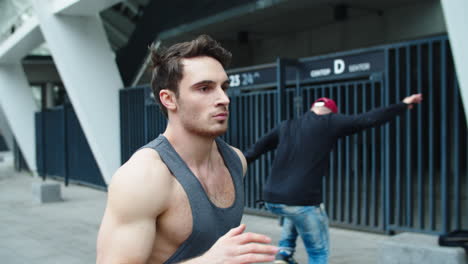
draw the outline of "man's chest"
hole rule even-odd
[[[207,177],[206,180],[202,178],[200,182],[206,194],[211,202],[218,207],[222,208],[226,208],[232,205],[234,201],[235,197],[235,188],[233,180],[228,170],[224,168],[217,171],[213,172],[213,175],[209,175],[212,177]]]

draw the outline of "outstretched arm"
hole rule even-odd
[[[259,139],[257,141],[254,145],[251,146],[248,150],[244,152],[244,155],[248,163],[249,163],[255,160],[260,156],[263,154],[276,148],[278,144],[279,138],[279,132],[280,126],[279,126],[274,129]]]
[[[388,106],[372,110],[368,112],[356,115],[351,116],[341,115],[337,115],[332,118],[334,126],[337,130],[338,136],[344,136],[356,133],[368,128],[378,126],[390,121],[397,116],[402,114],[408,109],[412,109],[414,104],[419,104],[422,100],[422,94],[414,94],[403,99],[401,103]]]

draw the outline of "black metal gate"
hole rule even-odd
[[[35,113],[36,145],[36,152],[38,172],[42,177],[54,177],[64,179],[66,185],[70,181],[102,189],[106,189],[106,184],[99,169],[96,161],[76,115],[71,105],[67,104]]]
[[[354,114],[401,101],[407,95],[414,93],[424,93],[424,102],[414,110],[382,127],[374,128],[340,140],[331,155],[329,172],[324,181],[324,199],[332,225],[379,232],[406,230],[429,233],[441,233],[460,228],[468,228],[468,183],[467,160],[468,138],[466,123],[450,52],[446,36],[433,38],[298,60],[280,60],[276,63],[230,71],[231,87],[229,92],[231,97],[229,129],[224,138],[232,145],[245,150],[282,120],[295,117],[308,110],[315,98],[326,96],[336,100],[341,113]],[[122,157],[123,163],[139,147],[165,130],[166,118],[160,113],[151,96],[149,86],[121,90],[122,142]],[[244,183],[246,209],[261,213],[266,212],[256,203],[261,197],[262,186],[268,176],[274,156],[274,152],[264,155],[250,165]]]

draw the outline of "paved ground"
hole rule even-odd
[[[66,187],[62,186],[63,202],[44,204],[40,205],[33,203],[31,187],[32,183],[42,181],[38,178],[34,178],[30,174],[14,172],[10,156],[0,154],[4,159],[0,163],[0,264],[62,264],[95,263],[95,251],[96,237],[105,204],[106,192],[100,191],[83,186],[73,185]],[[355,263],[367,264],[376,263],[376,242],[386,236],[367,233],[331,228],[331,256],[330,263],[334,264]],[[273,238],[275,245],[279,238],[280,230],[277,219],[250,215],[245,215],[243,221],[247,226],[249,231],[267,234]],[[302,243],[299,242],[297,257],[298,263],[307,263],[307,258]]]

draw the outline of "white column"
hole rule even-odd
[[[468,22],[468,18],[466,14],[468,14],[468,0],[441,0],[445,21],[448,32],[452,52],[460,88],[461,95],[468,123],[468,45],[468,32],[467,28]]]
[[[4,112],[5,118],[11,129],[29,167],[33,172],[37,171],[36,163],[35,140],[35,132],[34,113],[38,110],[34,101],[31,88],[29,84],[23,68],[21,64],[21,59],[31,50],[44,41],[42,34],[39,28],[37,19],[32,18],[25,21],[23,25],[15,31],[15,33],[0,43],[0,104]]]
[[[49,1],[34,0],[34,5],[44,37],[51,52],[61,77],[87,139],[104,179],[108,182],[115,171],[120,165],[119,90],[123,85],[114,57],[104,31],[101,20],[98,15],[99,10],[94,10],[95,14],[75,16],[57,13],[56,7],[52,6]]]
[[[37,171],[36,162],[36,150],[34,113],[38,110],[32,96],[31,87],[30,87],[23,69],[20,64],[0,64],[0,103],[10,126],[16,138],[18,144],[22,151],[29,168],[34,172]]]

